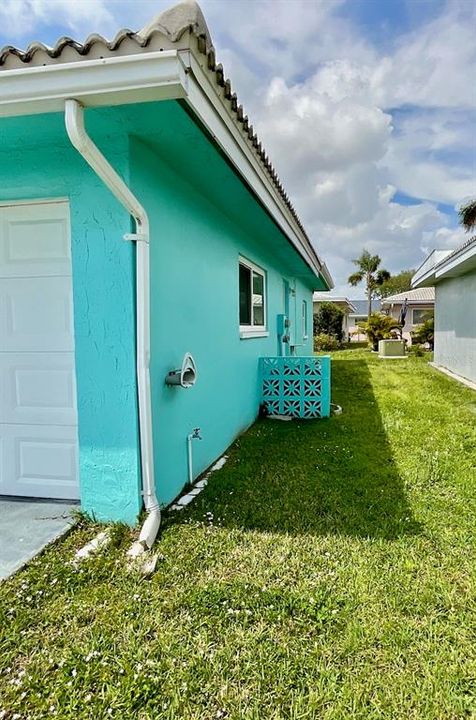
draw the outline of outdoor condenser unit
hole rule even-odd
[[[402,359],[408,357],[405,353],[405,344],[403,340],[395,339],[388,339],[384,340],[380,340],[378,346],[378,354],[380,358],[387,359]]]

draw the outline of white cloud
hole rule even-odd
[[[392,271],[417,265],[431,246],[453,247],[464,240],[464,235],[454,227],[454,220],[437,208],[436,204],[455,205],[476,192],[470,154],[474,144],[474,120],[469,113],[476,103],[476,45],[474,41],[474,6],[463,0],[451,0],[437,16],[407,34],[393,37],[393,47],[383,49],[360,30],[345,11],[353,0],[327,0],[323,3],[301,0],[201,0],[217,50],[217,54],[263,142],[311,236],[335,276],[340,291],[356,293],[343,285],[353,268],[351,261],[365,246],[381,255],[385,266]],[[11,41],[38,36],[57,25],[80,39],[94,30],[111,37],[122,26],[137,29],[174,0],[5,0],[0,5],[0,25]],[[394,200],[397,190],[418,199],[416,204],[403,206]]]
[[[319,89],[317,76],[313,76],[306,83],[290,87],[280,78],[273,79],[266,94],[263,110],[264,118],[260,120],[260,130],[266,137],[266,144],[276,149],[282,161],[286,163],[286,174],[302,177],[302,171],[310,169],[319,172],[351,167],[363,161],[373,163],[384,155],[391,128],[391,118],[377,107],[362,103],[350,97],[334,98]]]
[[[471,163],[471,156],[474,151],[476,114],[469,111],[462,112],[446,108],[429,109],[423,108],[416,112],[412,112],[401,117],[398,122],[399,132],[391,140],[384,163],[388,167],[391,181],[402,191],[410,195],[451,205],[458,205],[464,197],[476,193],[474,167]]]
[[[392,201],[394,188],[388,186],[380,191],[377,210],[367,222],[355,224],[351,227],[344,227],[331,223],[321,223],[319,219],[315,220],[312,227],[320,248],[333,268],[330,258],[341,258],[338,266],[337,284],[342,292],[347,277],[353,270],[351,260],[359,255],[363,247],[381,256],[383,266],[391,272],[418,266],[421,262],[426,251],[426,246],[431,239],[441,240],[434,234],[447,222],[443,213],[430,203],[421,203],[417,205],[405,206]],[[356,296],[356,291],[347,288],[346,292]]]
[[[259,131],[287,186],[292,188],[297,209],[316,244],[336,277],[339,289],[356,296],[356,290],[345,289],[345,280],[352,270],[351,258],[358,256],[363,247],[381,255],[384,264],[392,272],[419,265],[431,239],[438,243],[443,238],[435,232],[448,224],[448,217],[437,209],[434,201],[455,202],[469,191],[466,178],[459,179],[448,166],[418,159],[419,152],[438,145],[438,125],[436,121],[433,135],[424,134],[423,123],[400,129],[397,139],[393,137],[391,115],[382,111],[373,101],[369,74],[346,62],[326,64],[304,82],[295,85],[277,77],[271,81],[259,109]],[[394,201],[396,189],[424,199],[407,207]],[[439,140],[440,148],[456,147],[459,141],[448,125],[445,141]],[[458,233],[445,233],[445,242],[457,242]],[[409,139],[417,128],[421,134],[411,148]]]
[[[476,45],[474,41],[475,19],[474,11],[476,6],[470,2],[454,2],[448,4],[444,12],[423,28],[419,28],[400,39],[397,50],[394,55],[383,58],[374,70],[372,81],[375,97],[381,105],[386,107],[410,104],[432,107],[448,106],[457,107],[474,107],[475,95],[473,81],[476,68]]]
[[[474,178],[469,167],[465,172],[437,162],[412,160],[411,155],[403,150],[399,153],[399,143],[390,152],[387,160],[392,170],[391,176],[393,181],[404,192],[409,195],[447,204],[458,205],[474,188]]]
[[[311,2],[307,0],[255,0],[251,2],[235,0],[228,0],[225,12],[222,0],[204,0],[201,4],[219,49],[223,46],[238,51],[242,61],[263,77],[278,76],[288,79],[309,74],[320,63],[341,57],[343,47],[347,56],[365,58],[369,61],[374,54],[369,45],[361,36],[357,36],[351,24],[337,10],[345,5],[345,0],[327,0],[323,2]]]
[[[422,232],[422,248],[425,254],[429,253],[433,248],[444,249],[453,249],[463,244],[468,238],[464,231],[459,227],[456,228],[440,227],[433,232]]]
[[[0,7],[0,22],[3,32],[22,38],[28,35],[28,40],[34,39],[32,34],[37,32],[43,27],[53,25],[63,25],[66,31],[81,31],[84,27],[98,30],[98,28],[114,29],[114,18],[107,6],[107,0],[85,0],[81,2],[74,0],[2,0]]]

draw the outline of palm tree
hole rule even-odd
[[[476,199],[468,202],[459,209],[459,214],[460,222],[466,231],[471,231],[476,225]]]
[[[359,258],[353,260],[352,262],[360,269],[348,277],[348,283],[353,286],[356,286],[365,279],[366,293],[368,300],[368,316],[370,316],[372,311],[372,301],[376,289],[384,282],[390,278],[390,273],[384,269],[379,269],[381,262],[381,258],[377,255],[371,255],[368,251],[364,249]]]

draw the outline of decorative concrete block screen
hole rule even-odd
[[[325,356],[313,357],[264,357],[260,359],[260,365],[262,384],[262,400],[270,414],[279,414],[302,418],[328,417],[330,413],[330,356]]]

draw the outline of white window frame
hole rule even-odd
[[[263,311],[264,321],[264,325],[253,325],[253,312],[252,297],[251,300],[251,325],[239,325],[240,339],[263,337],[268,337],[269,333],[267,329],[267,275],[265,270],[248,259],[240,255],[239,256],[239,266],[242,265],[251,271],[251,292],[253,287],[253,271],[263,277],[263,298],[264,306]]]

